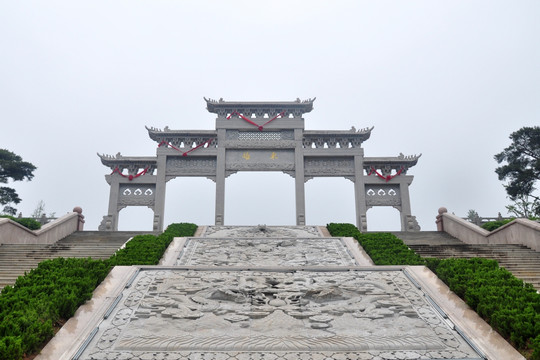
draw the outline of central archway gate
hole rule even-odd
[[[111,168],[112,173],[105,177],[110,186],[109,208],[100,225],[99,230],[117,230],[119,210],[128,206],[149,206],[154,212],[153,230],[162,231],[165,205],[166,182],[177,177],[206,177],[216,182],[215,225],[225,224],[225,178],[239,171],[281,171],[293,177],[295,182],[296,225],[305,225],[305,182],[315,177],[344,177],[354,182],[357,226],[363,231],[367,231],[366,211],[372,206],[392,206],[400,211],[402,232],[421,230],[415,218],[411,213],[409,187],[414,177],[407,174],[408,169],[416,164],[420,156],[374,157],[365,157],[362,143],[369,138],[373,128],[343,130],[317,131],[304,130],[303,114],[312,111],[314,99],[285,102],[232,102],[221,100],[205,99],[208,111],[217,115],[215,130],[179,130],[147,128],[150,138],[158,143],[155,157],[138,157],[99,155],[103,164]]]

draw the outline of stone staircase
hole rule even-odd
[[[505,268],[518,278],[525,282],[530,283],[538,290],[540,290],[540,253],[522,245],[502,244],[478,244],[480,245],[467,244],[443,232],[429,231],[423,231],[418,233],[410,232],[392,232],[418,254],[424,257],[447,258],[468,258],[477,257],[497,260],[500,266]]]
[[[96,259],[107,259],[113,254],[127,241],[132,237],[138,234],[144,234],[149,232],[114,232],[92,231],[84,231],[80,232],[76,232],[57,242],[49,245],[33,244],[4,244],[0,245],[0,289],[7,285],[12,285],[18,277],[36,267],[43,260],[61,257],[85,258],[90,257]]]

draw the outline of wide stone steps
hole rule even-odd
[[[505,268],[518,278],[533,285],[536,289],[540,290],[540,253],[533,250],[522,245],[504,244],[467,244],[443,232],[421,232],[417,233],[395,232],[393,233],[418,254],[424,257],[445,258],[471,258],[475,257],[493,259],[498,261],[499,265]]]
[[[148,232],[114,232],[84,231],[74,233],[54,244],[49,245],[35,244],[6,244],[0,245],[0,289],[7,285],[12,285],[18,277],[23,275],[36,267],[41,261],[61,257],[104,259],[108,258],[112,255],[126,242],[132,237],[139,234],[144,234]]]

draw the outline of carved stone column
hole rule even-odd
[[[225,159],[226,151],[224,145],[218,146],[217,149],[216,174],[216,193],[215,216],[215,225],[224,225],[225,194],[225,178],[226,176],[225,169],[226,157]],[[218,136],[218,144],[223,144],[225,144],[226,134],[226,129],[217,129]]]
[[[304,226],[306,224],[305,215],[305,190],[304,167],[304,154],[302,141],[303,137],[303,129],[295,129],[294,134],[296,144],[295,149],[295,193],[296,215],[296,225],[300,226]]]
[[[110,179],[110,191],[108,211],[108,215],[104,217],[100,226],[100,230],[109,231],[118,231],[119,199],[119,189],[120,185],[118,176],[111,175],[107,175]]]
[[[166,163],[167,155],[158,153],[160,152],[158,149],[157,164],[157,169],[156,188],[155,199],[154,212],[153,231],[163,231],[164,223],[165,200],[166,190]]]
[[[363,150],[362,148],[360,154],[354,156],[354,169],[355,173],[354,182],[355,198],[356,220],[356,225],[361,232],[367,231],[367,210],[365,192],[365,185],[363,171]]]
[[[415,216],[412,216],[409,191],[409,186],[413,180],[413,176],[408,176],[406,175],[401,177],[399,183],[400,187],[401,201],[401,231],[420,231],[420,227],[417,221]]]

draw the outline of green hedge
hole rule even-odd
[[[41,228],[41,223],[33,219],[29,218],[20,218],[7,215],[1,215],[0,218],[6,218],[10,219],[31,230],[37,230]]]
[[[532,286],[513,276],[510,272],[503,268],[494,260],[476,258],[472,259],[456,259],[432,260],[429,265],[439,278],[445,282],[453,292],[459,296],[498,332],[512,343],[517,349],[526,352],[534,349],[533,359],[540,359],[540,347],[538,341],[540,337],[540,295]]]
[[[54,326],[61,320],[67,320],[73,315],[79,306],[92,297],[93,291],[107,275],[114,265],[154,265],[158,263],[164,252],[175,236],[193,236],[197,228],[196,224],[181,223],[170,225],[165,232],[158,236],[150,235],[137,235],[114,255],[107,260],[64,258],[43,261],[34,269],[24,276],[19,277],[13,286],[6,286],[2,291],[0,297],[0,359],[22,359],[23,356],[34,352],[53,336]]]
[[[0,298],[0,359],[19,359],[23,353],[31,353],[38,349],[42,343],[53,335],[53,326],[57,321],[71,317],[79,306],[91,297],[94,289],[106,276],[110,269],[104,261],[90,259],[59,258],[41,262],[37,267],[24,276],[19,277],[13,287],[7,286],[3,289]]]
[[[425,260],[410,249],[399,239],[395,235],[388,233],[362,233],[352,224],[331,223],[326,226],[332,236],[341,236],[354,237],[362,246],[366,252],[371,258],[376,265],[426,265]]]
[[[516,219],[513,218],[511,219],[500,220],[487,222],[481,225],[481,227],[485,229],[485,230],[492,231]]]
[[[362,234],[353,224],[339,224],[331,223],[326,226],[332,236],[346,236],[356,238],[377,265],[399,264],[404,265],[425,264],[459,296],[497,331],[530,359],[540,360],[540,296],[532,286],[514,277],[509,271],[500,267],[495,260],[481,259],[444,259],[422,258],[416,254],[411,255],[412,250],[405,251],[406,246],[403,242],[392,235],[387,233],[378,233]]]
[[[120,265],[157,265],[169,245],[174,237],[185,236],[193,236],[198,226],[190,223],[179,223],[177,224],[172,224],[161,234],[157,236],[151,235],[140,235],[136,236],[126,244],[125,248],[120,250],[108,260],[111,266]]]

